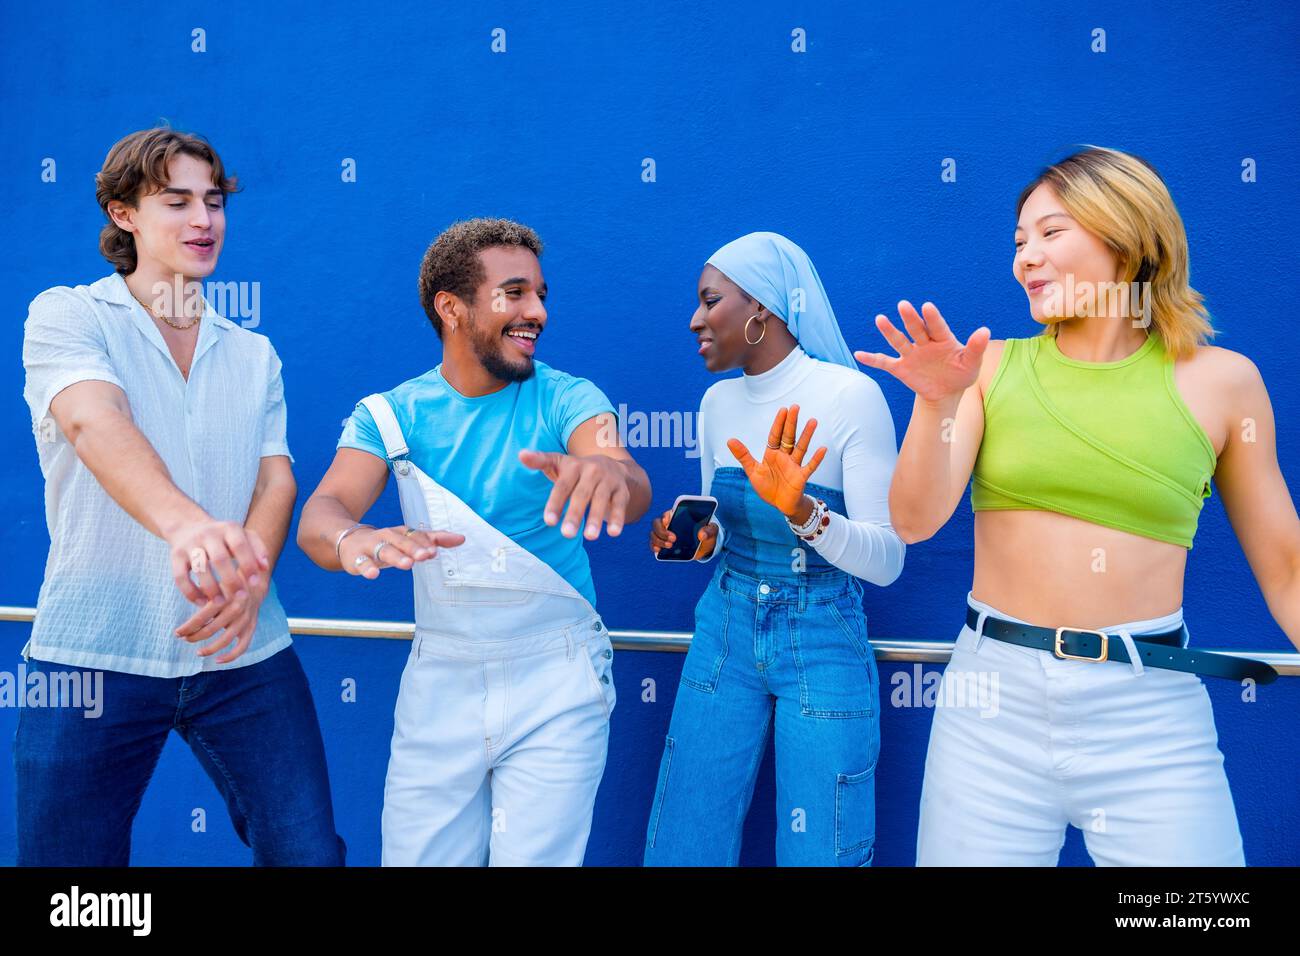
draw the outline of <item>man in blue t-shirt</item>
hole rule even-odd
[[[598,538],[603,523],[611,536],[646,513],[651,495],[648,477],[619,443],[612,404],[592,382],[551,368],[533,357],[547,320],[540,241],[532,229],[507,220],[477,219],[456,223],[436,239],[424,256],[419,283],[422,304],[443,345],[443,361],[426,373],[358,403],[339,440],[335,460],[302,511],[297,542],[318,565],[374,580],[383,568],[414,571],[417,631],[399,691],[383,816],[384,865],[577,865],[582,859],[607,748],[609,716],[615,704],[609,637],[599,616],[584,541]],[[405,525],[378,529],[362,522],[387,483],[390,466],[396,476]]]

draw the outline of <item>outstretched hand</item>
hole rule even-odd
[[[561,532],[566,537],[574,537],[586,517],[584,537],[592,541],[599,536],[603,522],[609,536],[618,536],[623,528],[631,495],[628,484],[627,471],[617,461],[605,455],[578,456],[554,452],[526,450],[518,452],[522,465],[542,472],[555,485],[545,505],[543,519],[547,525],[555,525],[559,520],[560,510],[568,503]]]
[[[806,466],[803,462],[817,424],[815,419],[810,420],[796,444],[794,437],[796,432],[799,406],[793,405],[788,408],[780,408],[775,416],[761,460],[756,460],[742,442],[734,438],[728,440],[727,446],[740,463],[757,494],[788,517],[793,517],[799,510],[807,481],[823,460],[827,451],[825,446],[815,452]]]
[[[418,530],[403,525],[380,529],[364,529],[345,537],[340,546],[339,556],[342,569],[350,574],[372,580],[379,577],[381,569],[391,568],[409,571],[416,564],[436,557],[439,549],[457,547],[465,542],[465,535],[443,530]]]
[[[885,354],[856,351],[853,356],[862,364],[885,371],[897,378],[925,401],[936,402],[961,394],[977,380],[984,352],[990,337],[990,330],[983,326],[975,330],[964,345],[952,333],[939,311],[932,303],[924,302],[921,315],[905,300],[898,303],[898,311],[908,334],[896,328],[884,314],[876,315],[876,327],[898,354],[896,358]]]

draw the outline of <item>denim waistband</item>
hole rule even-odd
[[[847,593],[855,595],[860,601],[863,589],[854,576],[838,570],[787,574],[775,576],[759,576],[743,573],[724,563],[718,570],[716,581],[719,588],[743,597],[755,603],[792,604],[802,610],[805,605],[830,602]]]

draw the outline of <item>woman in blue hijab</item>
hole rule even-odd
[[[874,773],[879,751],[879,679],[862,606],[864,580],[883,588],[900,575],[906,548],[889,524],[888,491],[897,454],[892,418],[878,385],[858,369],[812,262],[800,247],[776,233],[757,232],[724,245],[709,259],[698,280],[698,306],[689,324],[707,369],[715,373],[742,370],[710,387],[702,399],[698,420],[702,493],[718,498],[716,520],[701,532],[696,561],[718,560],[714,575],[696,608],[694,636],[683,667],[647,830],[645,865],[737,865],[744,821],[770,730],[776,734],[777,864],[866,866],[873,859],[875,831]],[[654,553],[674,542],[667,513],[654,520],[650,543]]]

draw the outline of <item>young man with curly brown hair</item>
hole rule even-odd
[[[398,694],[382,822],[384,865],[576,865],[582,862],[606,755],[610,712],[615,707],[611,642],[600,618],[583,540],[597,539],[603,523],[611,536],[642,516],[650,503],[649,479],[624,448],[607,440],[616,430],[612,404],[592,382],[552,368],[533,357],[548,323],[539,241],[532,229],[507,220],[473,219],[452,225],[428,248],[418,280],[422,304],[443,346],[443,361],[429,372],[359,403],[339,439],[336,459],[302,512],[298,542],[319,566],[375,580],[382,567],[413,572],[417,629]],[[405,525],[378,529],[361,522],[384,489],[390,468],[396,478]]]

